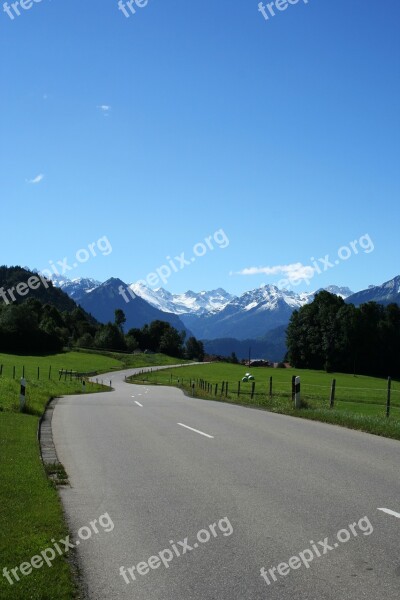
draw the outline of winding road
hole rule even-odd
[[[139,370],[132,369],[102,376],[104,380],[112,379],[113,392],[61,398],[55,407],[52,425],[57,453],[69,476],[70,486],[60,489],[74,544],[78,541],[77,551],[88,597],[94,600],[266,600],[362,600],[397,600],[400,596],[400,442],[341,428],[244,407],[187,397],[177,388],[126,384],[123,377]]]

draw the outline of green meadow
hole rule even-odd
[[[189,366],[182,369],[169,369],[149,374],[134,376],[131,381],[137,383],[144,381],[148,383],[179,386],[189,394],[202,398],[236,403],[265,409],[270,411],[327,422],[397,439],[400,439],[400,381],[391,381],[391,404],[390,417],[386,418],[387,380],[359,375],[335,374],[318,371],[295,369],[252,368],[224,363],[213,363],[196,366]],[[300,376],[303,409],[295,409],[292,401],[291,384],[293,374]],[[333,378],[336,380],[335,405],[330,409],[330,392]],[[252,383],[240,381],[248,371],[255,377],[254,393],[252,398]],[[270,380],[272,376],[272,395],[270,395]]]

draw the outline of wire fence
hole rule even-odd
[[[178,377],[171,373],[168,380],[157,372],[151,373],[142,372],[131,378],[138,381],[175,385],[184,389],[193,396],[199,395],[215,399],[222,399],[255,405],[266,406],[279,402],[289,407],[294,400],[295,394],[295,376],[284,379],[272,376],[263,381],[210,381],[200,378]],[[317,408],[346,408],[351,411],[358,404],[358,411],[363,413],[363,407],[367,413],[388,414],[393,408],[396,415],[400,417],[400,383],[389,378],[386,387],[362,387],[341,385],[334,377],[329,385],[316,384],[301,382],[301,400],[304,407]]]
[[[52,367],[52,365],[45,366],[37,366],[37,367],[30,365],[27,368],[23,365],[6,365],[0,364],[0,377],[19,380],[21,378],[28,378],[32,380],[67,380],[80,379],[95,376],[98,371],[86,372],[80,372],[70,369],[57,369]]]

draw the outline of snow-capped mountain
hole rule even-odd
[[[397,276],[379,286],[370,286],[365,290],[353,294],[346,299],[346,302],[351,303],[357,306],[363,303],[374,301],[380,304],[386,305],[392,303],[400,304],[400,276]]]
[[[273,285],[264,285],[260,287],[244,293],[239,297],[234,299],[229,303],[229,307],[234,307],[247,312],[254,310],[258,312],[274,310],[278,307],[280,302],[284,302],[290,307],[294,309],[298,308],[310,302],[309,298],[315,294],[303,293],[298,294],[292,291],[284,290],[280,289]]]
[[[152,306],[143,299],[136,295],[131,296],[128,289],[128,285],[121,280],[116,278],[110,278],[110,279],[84,294],[78,303],[89,313],[102,323],[113,322],[115,317],[115,309],[121,309],[125,312],[126,322],[124,326],[125,332],[132,328],[139,328],[156,320],[160,320],[168,322],[179,331],[186,331],[187,336],[192,335],[177,315],[163,312]]]
[[[191,329],[197,338],[213,340],[219,338],[226,338],[233,337],[239,340],[250,338],[258,338],[273,329],[288,324],[292,312],[313,301],[317,292],[307,292],[297,293],[293,291],[279,289],[273,285],[265,285],[247,292],[238,297],[235,297],[220,310],[216,313],[190,314],[180,314],[181,318],[187,327]],[[328,286],[327,291],[345,297],[351,294],[351,289],[334,286]]]
[[[156,308],[159,319],[165,314],[164,321],[178,317],[181,323],[199,339],[214,340],[220,338],[233,338],[240,340],[265,336],[270,330],[287,325],[293,311],[313,301],[315,294],[321,290],[300,293],[290,290],[283,290],[273,285],[265,285],[246,292],[239,296],[235,296],[220,288],[209,291],[194,292],[190,290],[181,294],[174,294],[162,288],[154,290],[143,284],[136,283],[129,286],[135,296],[146,303],[150,310],[142,312],[150,315]],[[400,275],[380,286],[371,286],[367,289],[355,294],[347,287],[332,285],[323,289],[342,297],[348,303],[359,304],[373,300],[383,304],[394,302],[400,303]],[[91,309],[96,312],[93,300],[103,298],[104,294],[92,295],[99,288],[103,291],[104,284],[90,278],[77,278],[71,280],[65,277],[53,276],[54,285],[59,287],[77,302],[86,307],[89,303]],[[140,304],[134,303],[137,311]]]
[[[238,339],[255,338],[265,335],[268,330],[287,324],[293,311],[312,301],[314,293],[302,293],[298,294],[292,291],[282,290],[273,285],[265,285],[259,288],[254,289],[234,298],[218,313],[198,316],[190,315],[180,315],[183,321],[193,332],[196,337],[211,339],[233,337]]]
[[[91,278],[81,278],[69,279],[64,276],[57,275],[53,275],[51,279],[55,287],[59,287],[66,293],[74,300],[78,303],[85,295],[101,285],[101,282]]]
[[[340,287],[335,285],[331,285],[323,289],[333,294],[335,294],[345,299],[354,294],[355,293],[349,289],[351,288],[345,287]]]
[[[154,290],[140,283],[136,283],[129,286],[133,292],[153,306],[165,312],[173,313],[178,315],[187,314],[201,315],[218,313],[235,297],[221,288],[210,291],[203,291],[196,293],[190,290],[182,294],[173,294],[162,288],[159,288]]]

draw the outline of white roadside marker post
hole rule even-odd
[[[300,409],[301,407],[301,403],[300,384],[300,378],[298,375],[295,379],[295,408],[298,409],[296,408]]]

